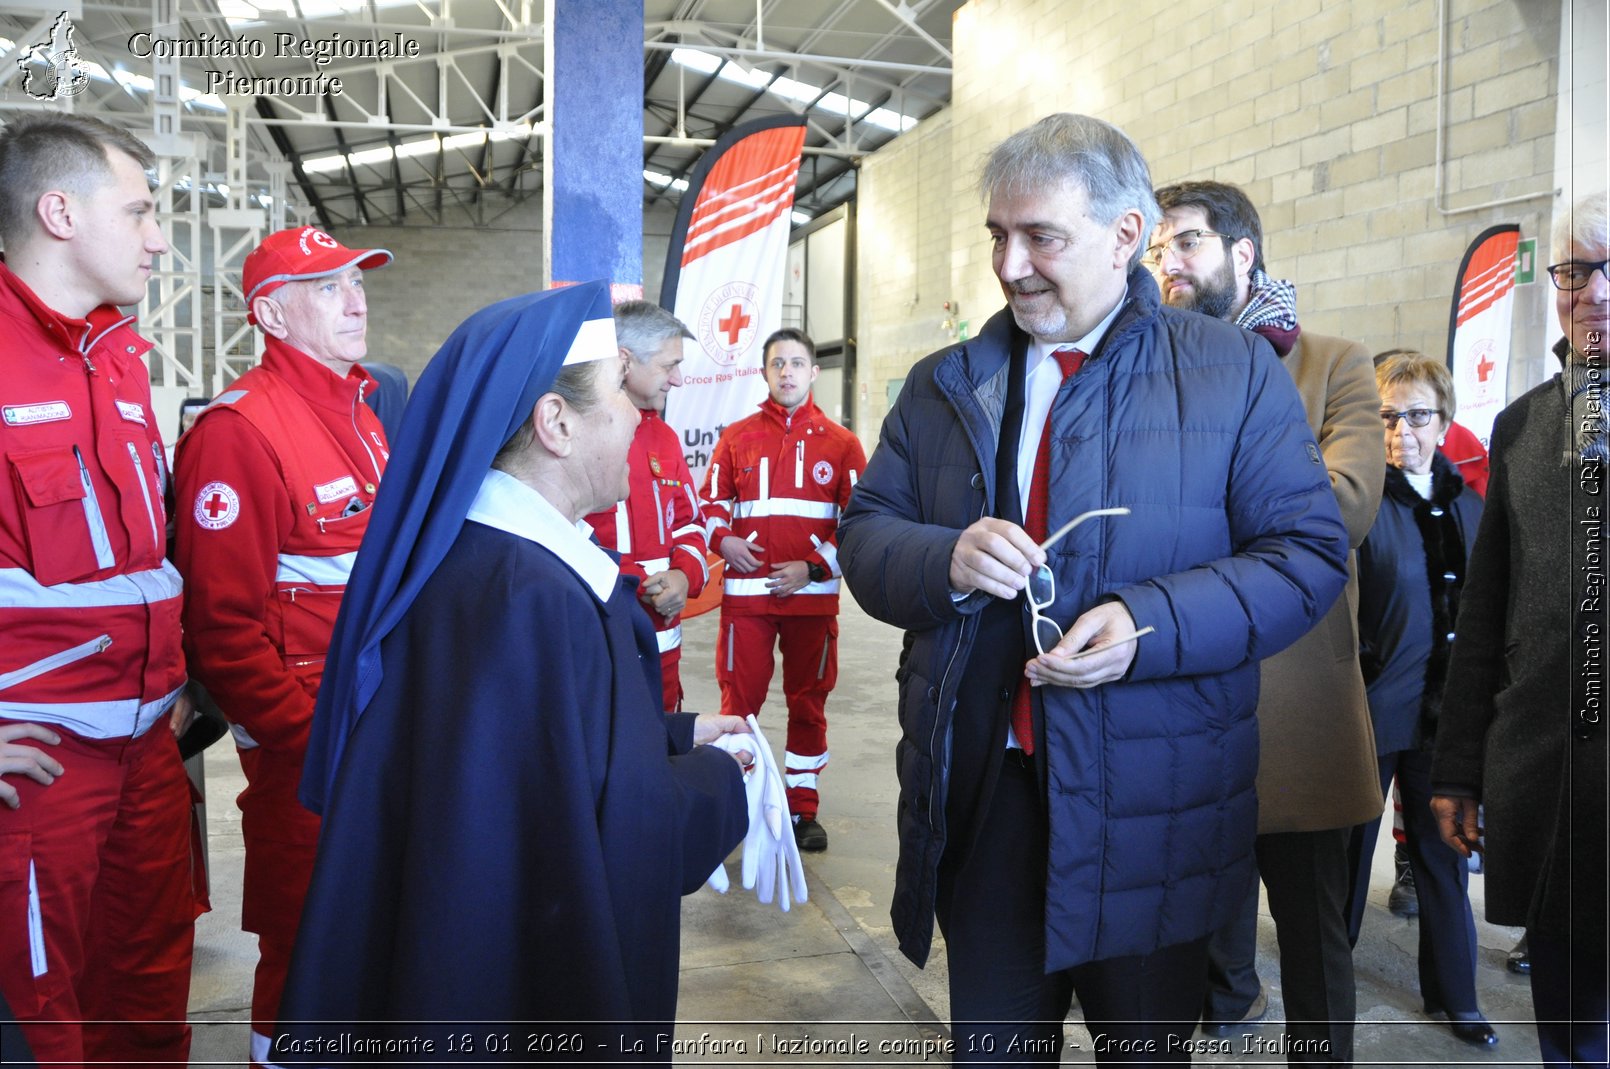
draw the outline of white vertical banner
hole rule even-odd
[[[682,439],[685,458],[696,482],[701,482],[717,439],[727,425],[751,413],[766,394],[760,343],[781,326],[791,211],[805,132],[803,117],[789,116],[761,120],[734,128],[706,153],[690,176],[670,242],[660,301],[696,334],[681,369],[683,386],[669,393],[665,418]]]
[[[1456,276],[1450,319],[1448,365],[1454,381],[1458,421],[1474,433],[1489,448],[1494,419],[1507,403],[1507,386],[1511,347],[1516,259],[1520,227],[1507,223],[1486,229],[1468,248]]]

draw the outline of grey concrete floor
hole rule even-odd
[[[734,889],[724,897],[706,888],[684,901],[682,966],[676,1065],[944,1064],[948,992],[942,939],[924,971],[899,954],[888,917],[895,859],[894,670],[900,647],[900,633],[868,618],[846,597],[841,625],[839,685],[829,704],[831,763],[822,778],[822,821],[832,839],[827,853],[805,856],[811,898],[785,915],[741,889],[735,856],[728,866]],[[1520,933],[1481,921],[1482,878],[1471,878],[1479,946],[1478,985],[1482,1007],[1502,1039],[1496,1050],[1475,1052],[1421,1014],[1416,975],[1416,923],[1391,916],[1385,909],[1391,873],[1389,832],[1384,829],[1376,854],[1370,904],[1355,957],[1358,998],[1357,1064],[1378,1066],[1535,1065],[1538,1057],[1526,981],[1505,971],[1504,958]],[[244,784],[232,747],[222,742],[206,754],[213,911],[199,921],[190,1012],[196,1026],[192,1064],[243,1064],[256,938],[238,931],[242,852],[235,796]],[[1248,1048],[1279,1042],[1282,1007],[1273,924],[1265,910],[1260,917],[1258,966],[1271,1000],[1266,1021],[1232,1038],[1229,1053],[1199,1054],[1197,1063],[1222,1065],[1280,1064],[1284,1057]],[[712,671],[716,621],[713,615],[685,622],[684,682],[689,709],[714,709],[718,703]],[[1063,1064],[1094,1064],[1090,1037],[1073,1009]],[[778,672],[761,719],[780,751],[784,708]]]

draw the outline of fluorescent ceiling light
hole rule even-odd
[[[715,73],[718,77],[755,90],[763,90],[794,104],[809,106],[838,117],[845,117],[852,121],[863,121],[899,134],[917,125],[917,119],[886,108],[874,108],[868,103],[847,97],[837,92],[824,92],[821,88],[784,76],[774,77],[767,72],[742,65],[696,49],[678,48],[671,52],[672,61],[705,74]]]

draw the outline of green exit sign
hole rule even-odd
[[[1531,284],[1535,282],[1537,273],[1536,260],[1536,238],[1521,239],[1517,247],[1516,261],[1516,276],[1515,281],[1517,285]]]

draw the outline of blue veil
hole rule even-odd
[[[549,389],[588,321],[611,320],[609,286],[600,281],[503,300],[473,314],[455,330],[421,375],[404,412],[398,448],[391,456],[338,615],[314,714],[299,796],[305,806],[320,815],[333,794],[346,743],[385,675],[380,643],[399,623],[451,548],[497,452],[531,413],[537,399]],[[587,331],[588,339],[614,336]]]

